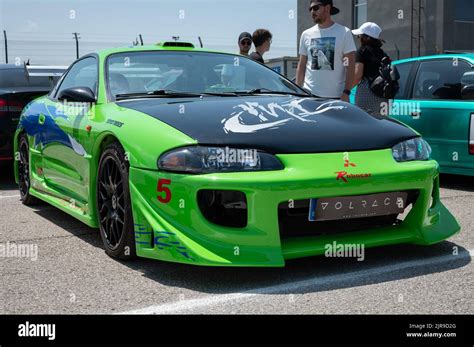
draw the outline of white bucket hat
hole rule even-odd
[[[353,35],[366,35],[375,39],[380,39],[380,34],[382,33],[382,29],[375,23],[371,22],[367,22],[367,23],[362,24],[360,28],[358,29],[352,30]]]

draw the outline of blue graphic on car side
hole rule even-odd
[[[36,103],[27,109],[28,114],[21,118],[20,125],[26,132],[30,136],[34,137],[34,148],[38,148],[38,146],[47,147],[49,144],[58,143],[72,149],[77,154],[81,156],[86,156],[86,152],[83,146],[58,126],[56,122],[56,118],[68,119],[68,117],[54,107]]]
[[[154,238],[154,244],[161,250],[174,250],[186,258],[191,260],[195,260],[190,256],[186,247],[182,246],[180,242],[170,239],[177,234],[169,232],[162,231],[160,232],[155,232],[156,236]]]

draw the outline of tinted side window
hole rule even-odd
[[[465,62],[460,60],[439,60],[437,61],[427,61],[421,63],[415,82],[413,98],[416,99],[427,99],[450,100],[461,100],[462,81],[467,74],[472,71],[471,66]]]
[[[59,88],[58,93],[65,89],[76,87],[88,87],[95,93],[96,93],[98,81],[98,77],[97,62],[95,58],[90,57],[81,60],[74,64],[67,74],[64,78]]]
[[[396,93],[395,99],[407,99],[406,94],[407,90],[409,87],[408,82],[409,84],[409,79],[410,73],[414,64],[415,63],[411,62],[409,63],[397,64],[396,66],[399,72],[400,76],[399,85],[400,85],[400,89],[397,94]]]

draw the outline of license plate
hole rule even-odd
[[[407,204],[408,193],[398,192],[393,193],[387,193],[359,196],[354,196],[331,198],[311,199],[309,211],[309,221],[325,221],[351,219],[363,218],[381,216],[400,214],[404,212]]]

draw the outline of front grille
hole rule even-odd
[[[346,220],[319,221],[313,222],[308,220],[310,200],[299,200],[281,203],[278,208],[278,212],[280,236],[283,239],[296,237],[315,236],[330,235],[353,232],[396,225],[401,223],[405,219],[412,207],[416,202],[419,195],[419,191],[406,191],[408,194],[407,206],[404,214],[397,215],[379,216]]]

